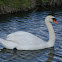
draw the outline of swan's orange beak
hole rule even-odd
[[[54,19],[53,22],[57,24],[59,23]]]

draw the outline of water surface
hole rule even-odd
[[[51,14],[55,16],[56,17],[59,24],[52,23],[56,36],[56,40],[55,44],[53,48],[43,49],[44,50],[29,51],[17,51],[5,49],[0,43],[0,62],[62,62],[62,11],[52,11],[54,12],[50,11],[36,11],[36,12],[32,14],[27,12],[23,13],[18,13],[10,15],[4,16],[5,17],[1,16],[0,19],[0,38],[6,39],[6,36],[11,33],[18,31],[24,31],[29,32],[35,35],[36,36],[37,36],[42,39],[46,41],[47,42],[49,37],[48,36],[48,32],[47,28],[45,24],[45,20],[44,22],[46,16],[48,15],[52,15]]]

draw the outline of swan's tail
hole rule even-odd
[[[12,49],[16,47],[16,43],[14,43],[10,41],[5,40],[1,38],[0,37],[0,42],[4,47],[8,49]]]
[[[6,47],[6,43],[7,41],[1,38],[0,39],[0,44],[5,47]]]
[[[0,39],[0,43],[7,41],[1,38]]]

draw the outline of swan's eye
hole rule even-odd
[[[57,25],[58,23],[56,20],[58,19],[52,18],[53,22],[55,22]]]
[[[53,22],[57,20],[58,19],[52,18]]]

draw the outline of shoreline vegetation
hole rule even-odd
[[[62,0],[0,0],[0,14],[5,14],[12,13],[20,11],[27,11],[32,10],[38,7],[41,8],[42,7],[49,8],[53,7],[51,8],[62,7]]]

